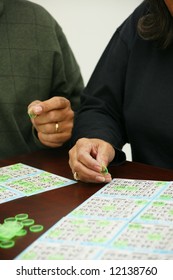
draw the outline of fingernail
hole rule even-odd
[[[108,183],[112,181],[112,178],[110,177],[106,177],[105,180],[106,183]]]
[[[95,171],[100,172],[101,170],[101,169],[100,165],[95,165],[94,167]]]
[[[98,182],[105,182],[105,177],[99,176],[97,176],[96,179]]]
[[[42,107],[38,105],[37,105],[32,108],[34,109],[32,109],[35,114],[41,113],[42,111]]]

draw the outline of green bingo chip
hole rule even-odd
[[[28,112],[29,117],[32,119],[36,118],[38,116],[34,113],[30,112]]]
[[[2,240],[4,241],[0,241],[0,248],[6,249],[14,247],[15,243],[14,240]]]
[[[23,226],[30,226],[34,224],[35,223],[34,219],[26,219],[22,221]]]
[[[17,214],[15,217],[15,219],[19,221],[24,221],[22,220],[28,219],[28,214],[24,213],[20,213],[22,214]]]
[[[43,230],[44,229],[43,225],[34,225],[30,226],[29,230],[32,232],[39,232]]]
[[[15,222],[16,220],[16,218],[14,217],[7,217],[9,218],[5,218],[4,220],[5,224],[7,222]]]
[[[101,173],[105,175],[108,174],[108,170],[106,166],[102,165],[101,169]]]
[[[22,229],[18,231],[15,236],[21,237],[26,235],[27,234],[27,230],[26,229]]]

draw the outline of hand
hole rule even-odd
[[[96,139],[80,138],[69,152],[69,164],[72,170],[73,174],[74,174],[78,177],[75,179],[78,179],[85,182],[91,182],[95,183],[104,182],[110,182],[112,179],[110,174],[103,174],[101,173],[102,169],[102,165],[103,166],[107,167],[108,165],[113,159],[115,155],[115,151],[111,144],[99,139]]]
[[[66,141],[70,139],[73,126],[74,113],[71,108],[71,104],[70,104],[69,100],[63,97],[54,97],[42,102],[37,100],[32,102],[28,107],[28,113],[31,119],[32,124],[37,131],[40,142],[45,145],[51,147],[58,147],[63,145]]]

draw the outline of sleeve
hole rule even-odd
[[[124,160],[125,156],[121,150],[123,146],[127,141],[125,126],[123,115],[123,104],[126,72],[128,61],[128,48],[125,42],[120,37],[118,29],[113,36],[98,63],[81,97],[81,107],[76,116],[72,139],[72,144],[74,144],[78,139],[83,137],[92,138],[98,138],[109,142],[117,151],[116,160]]]
[[[52,40],[54,40],[53,65],[52,74],[52,82],[50,94],[49,98],[56,96],[61,96],[66,98],[70,101],[73,112],[78,110],[80,105],[80,99],[81,93],[84,87],[83,79],[81,73],[80,68],[65,35],[62,30],[61,26],[51,17],[50,17],[53,24],[52,28],[54,36],[51,37]],[[48,146],[43,145],[39,140],[37,136],[37,131],[32,127],[32,133],[33,139],[37,147],[41,148],[45,148]],[[69,141],[63,144],[69,146]]]
[[[52,96],[62,96],[69,99],[71,103],[72,109],[75,111],[79,108],[80,104],[80,96],[82,91],[84,87],[83,79],[81,73],[79,65],[74,55],[72,50],[62,29],[57,22],[55,22],[55,26],[57,50],[54,55],[54,67],[53,71],[52,92]]]

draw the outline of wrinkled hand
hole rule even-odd
[[[115,155],[115,151],[111,144],[99,139],[95,139],[81,138],[76,143],[69,152],[69,164],[72,170],[73,174],[75,174],[76,179],[86,182],[91,182],[95,183],[104,182],[110,182],[112,179],[110,174],[102,174],[102,166],[103,166],[107,167],[108,165],[113,159]]]
[[[32,124],[37,131],[38,137],[41,143],[47,146],[52,147],[58,147],[63,145],[66,141],[70,139],[73,126],[74,113],[71,108],[71,105],[69,100],[63,97],[54,97],[42,102],[38,100],[32,102],[28,107],[28,113],[31,119]]]

